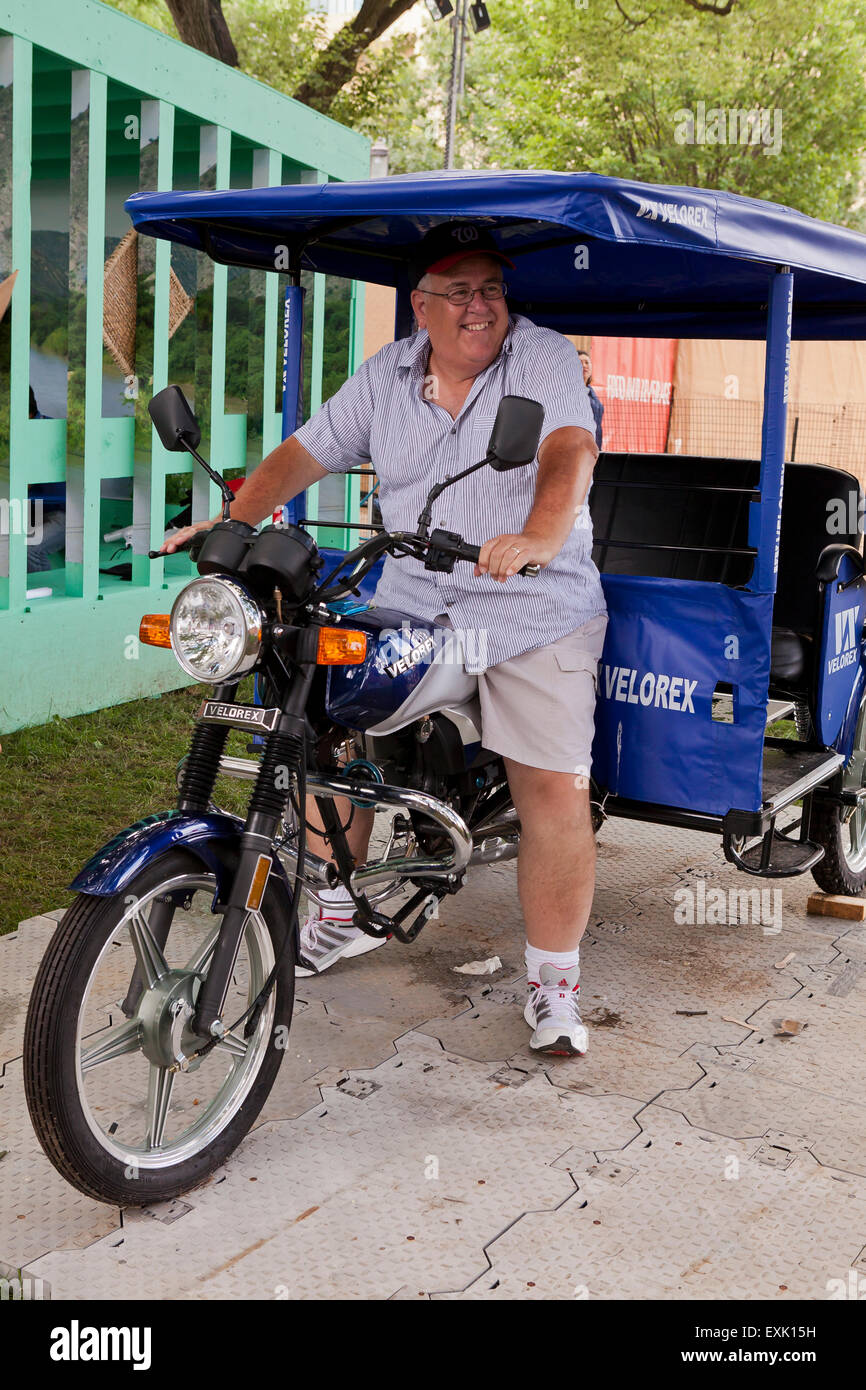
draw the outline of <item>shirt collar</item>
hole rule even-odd
[[[404,341],[396,366],[413,370],[417,373],[423,372],[429,356],[429,335],[427,330],[418,330]],[[514,316],[509,316],[508,327],[500,353],[511,353],[513,349],[513,341],[517,320]]]

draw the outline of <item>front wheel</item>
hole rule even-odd
[[[825,848],[825,857],[811,870],[816,883],[825,892],[859,897],[866,887],[866,805],[862,798],[855,808],[816,803],[813,808],[810,837]],[[855,791],[866,785],[866,697],[860,708],[851,757],[843,772],[843,790]]]
[[[24,1075],[28,1107],[38,1138],[52,1163],[70,1183],[91,1198],[121,1205],[141,1205],[174,1198],[207,1178],[232,1152],[252,1126],[274,1082],[285,1048],[293,1009],[294,943],[290,913],[279,887],[270,885],[258,912],[250,912],[230,984],[223,1017],[229,1031],[200,1059],[193,1055],[208,1041],[191,1032],[196,1000],[211,961],[222,919],[209,911],[216,895],[215,877],[190,855],[178,850],[155,859],[121,894],[108,899],[79,895],[58,926],[39,969],[28,1011],[24,1045]],[[257,996],[279,957],[277,978],[248,1038],[230,1028]]]

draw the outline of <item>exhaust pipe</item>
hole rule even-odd
[[[447,834],[451,842],[451,852],[443,855],[424,857],[413,855],[375,862],[354,870],[351,876],[352,891],[361,896],[369,886],[395,879],[406,880],[419,876],[452,881],[470,864],[474,847],[471,833],[462,818],[448,806],[425,793],[391,786],[386,784],[367,787],[344,778],[320,776],[307,772],[306,789],[315,796],[347,797],[369,809],[415,811],[433,821]],[[258,774],[259,764],[257,760],[224,756],[220,759],[219,774],[253,781]],[[307,854],[314,862],[314,873],[323,879],[323,886],[332,886],[322,866],[334,872],[329,862]]]

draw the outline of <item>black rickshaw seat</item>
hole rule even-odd
[[[758,486],[760,466],[757,461],[667,454],[603,453],[597,461],[590,501],[594,533],[593,557],[601,573],[640,575],[719,582],[735,587],[748,583],[755,563],[748,544],[749,503]],[[790,694],[811,692],[815,677],[815,652],[819,645],[822,602],[817,570],[823,554],[832,546],[850,546],[862,553],[860,485],[854,476],[843,470],[820,464],[790,463],[785,468],[777,589],[774,604],[771,655],[771,686]]]

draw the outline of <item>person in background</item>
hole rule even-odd
[[[37,525],[34,536],[35,543],[27,543],[27,573],[43,572],[52,568],[51,557],[64,549],[66,528],[66,489],[63,483],[32,485],[28,487],[28,501],[31,505],[38,500],[41,504],[41,525]],[[33,388],[29,389],[29,418],[34,419],[50,418],[40,413]],[[39,511],[35,509],[35,521],[40,521]]]
[[[592,387],[592,362],[588,350],[580,349],[578,353],[582,363],[584,379],[592,410],[595,423],[596,444],[600,451],[602,447],[602,419],[605,407]]]

